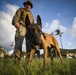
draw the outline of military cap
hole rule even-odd
[[[31,1],[29,0],[25,1],[27,2],[23,2],[24,8],[26,4],[30,5],[32,9],[33,7],[33,5]]]

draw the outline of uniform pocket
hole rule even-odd
[[[25,27],[21,25],[20,26],[19,30],[20,36],[25,36],[26,32],[26,27]]]

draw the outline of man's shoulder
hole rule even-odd
[[[24,10],[26,8],[19,8],[19,10]]]
[[[19,8],[18,11],[24,11],[24,8]]]

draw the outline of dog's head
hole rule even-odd
[[[29,19],[28,14],[25,19],[26,29],[27,29],[26,33],[26,37],[35,45],[37,45],[41,43],[40,37],[42,32],[41,29],[42,25],[40,16],[38,14],[37,19],[37,23],[33,23],[32,25]]]

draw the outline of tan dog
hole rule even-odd
[[[35,24],[31,24],[29,20],[28,16],[27,14],[25,21],[25,22],[27,26],[25,27],[27,27],[26,38],[27,39],[29,40],[29,44],[28,44],[31,48],[30,52],[29,63],[30,64],[32,60],[35,53],[36,49],[43,49],[44,51],[44,68],[47,68],[47,61],[48,51],[48,47],[51,47],[51,45],[55,46],[56,49],[60,57],[61,61],[61,63],[63,59],[61,55],[60,49],[58,45],[58,43],[54,36],[50,35],[51,34],[44,33],[45,37],[46,35],[46,41],[45,39],[43,35],[42,36],[41,25],[42,27],[41,19],[39,15],[37,17],[37,24],[33,23]],[[28,53],[28,48],[27,51]],[[27,43],[26,42],[26,44],[27,44]]]

